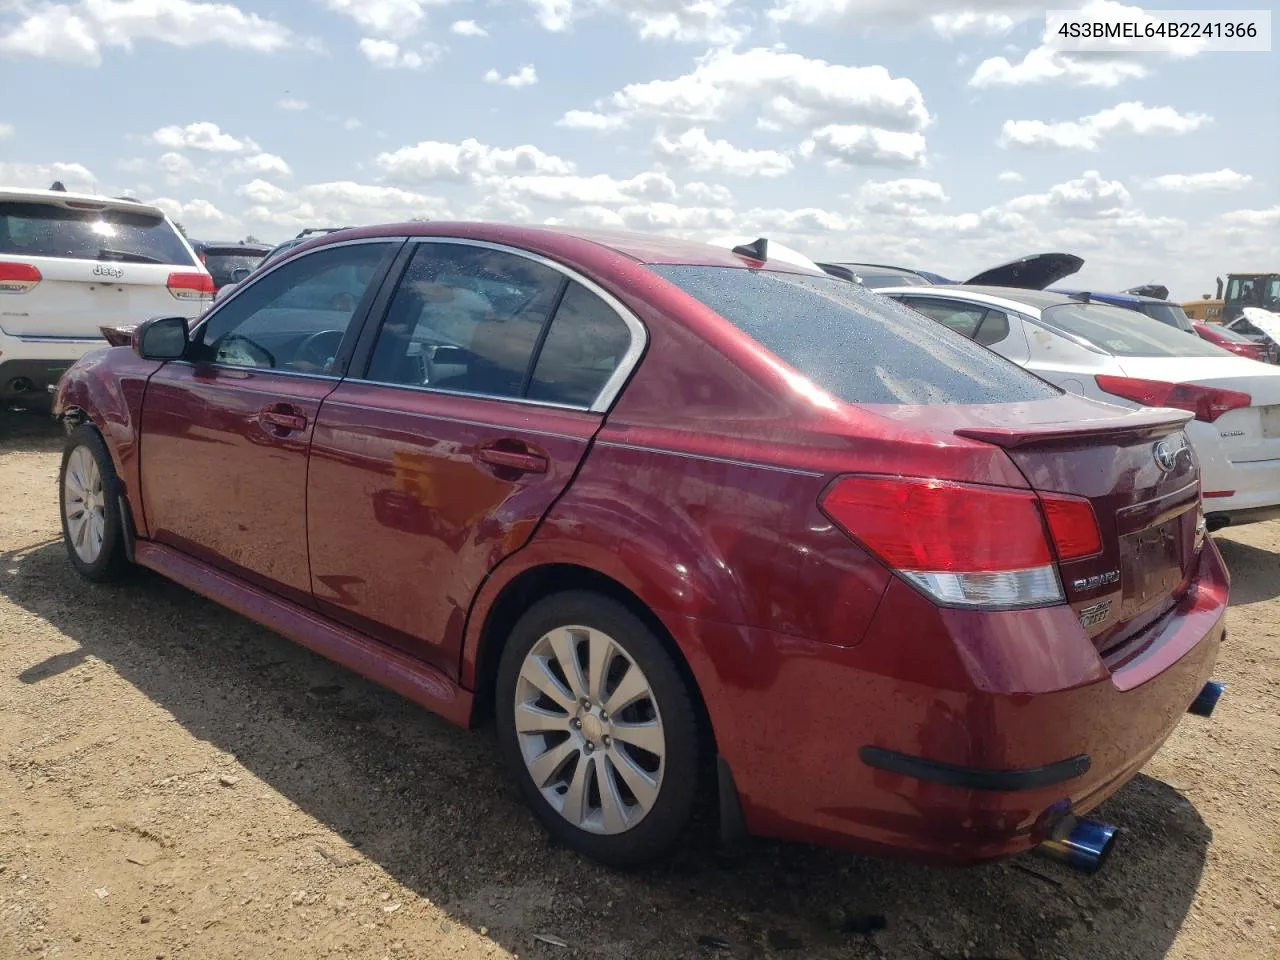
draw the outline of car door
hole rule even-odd
[[[462,625],[476,590],[497,563],[528,541],[541,517],[566,487],[601,424],[604,410],[643,348],[644,330],[622,305],[589,282],[513,249],[426,237],[415,244],[395,292],[387,296],[381,324],[371,316],[360,354],[368,353],[366,370],[342,383],[321,405],[311,451],[307,501],[313,589],[320,611],[457,675]]]
[[[939,297],[922,296],[911,294],[895,294],[893,298],[1017,363],[1026,364],[1030,358],[1029,346],[1020,322],[1006,311],[983,304]]]
[[[193,332],[187,359],[166,364],[150,378],[142,404],[140,450],[142,502],[151,537],[290,599],[312,605],[305,516],[307,453],[321,401],[338,383],[365,312],[402,241],[363,241],[324,247],[278,265],[214,310]]]

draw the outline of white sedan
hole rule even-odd
[[[1087,296],[1011,288],[950,285],[882,288],[878,291],[981,343],[1067,391],[1125,406],[1175,407],[1195,413],[1185,432],[1200,461],[1205,514],[1210,529],[1280,517],[1280,367],[1234,355],[1204,340],[1133,311],[1086,300]]]

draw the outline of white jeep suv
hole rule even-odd
[[[134,324],[156,315],[199,316],[213,300],[213,280],[181,233],[160,209],[137,201],[67,192],[57,183],[52,190],[0,188],[0,405],[24,397],[47,401],[47,390],[71,364],[88,352],[106,345],[100,327]]]

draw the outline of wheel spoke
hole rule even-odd
[[[572,695],[579,700],[586,698],[586,683],[578,660],[576,638],[569,629],[560,629],[548,635],[548,639],[563,673],[566,678]]]
[[[566,739],[564,742],[548,750],[528,764],[529,771],[536,785],[541,789],[545,789],[552,778],[570,757],[579,751],[574,739]]]
[[[569,717],[564,714],[552,712],[536,706],[530,703],[521,703],[516,706],[515,719],[515,725],[518,732],[522,734],[537,734],[553,732],[563,732],[568,729]]]
[[[605,705],[606,712],[612,716],[618,715],[623,709],[641,699],[650,696],[650,691],[646,678],[637,666],[630,664],[617,687],[610,696]]]
[[[563,801],[561,812],[574,825],[581,826],[588,816],[589,774],[594,768],[592,764],[584,755],[579,757]]]
[[[599,754],[594,757],[597,784],[600,797],[603,826],[606,833],[618,833],[627,828],[627,812],[612,771],[612,764],[606,754]]]
[[[611,757],[613,766],[631,791],[642,809],[648,811],[656,800],[659,785],[623,752],[614,751]]]
[[[577,706],[575,698],[551,671],[546,660],[537,656],[531,656],[526,659],[521,671],[521,678],[528,682],[554,701],[568,714],[573,712]]]
[[[608,668],[614,655],[615,650],[613,642],[610,638],[596,630],[591,630],[588,634],[588,678],[587,695],[594,703],[602,703],[605,695],[605,685],[608,674]]]
[[[614,740],[640,748],[659,757],[664,756],[665,742],[662,724],[656,720],[642,723],[620,723],[615,721],[612,725],[612,735]]]

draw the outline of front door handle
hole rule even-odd
[[[501,469],[523,473],[546,474],[550,465],[547,457],[539,453],[525,449],[518,450],[503,446],[490,445],[481,447],[475,451],[474,457],[478,462]]]
[[[281,404],[264,408],[259,412],[258,419],[265,426],[272,427],[288,431],[300,431],[306,429],[307,421],[306,416],[293,407]]]

